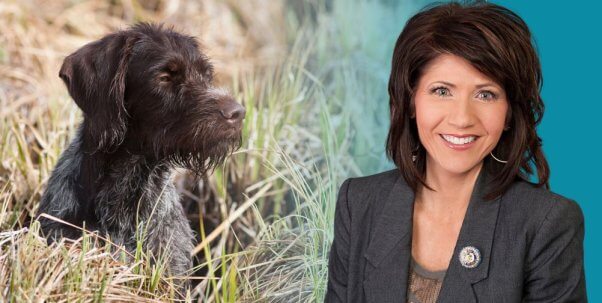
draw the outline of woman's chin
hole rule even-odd
[[[482,163],[482,159],[443,159],[445,160],[438,161],[440,169],[450,174],[460,175],[468,173],[478,168]]]

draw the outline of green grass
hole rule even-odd
[[[242,298],[246,301],[293,302],[322,302],[326,289],[328,254],[333,236],[332,232],[334,209],[339,186],[345,178],[377,172],[392,167],[385,157],[384,149],[388,120],[388,100],[387,89],[389,61],[395,40],[411,8],[406,6],[389,6],[377,1],[334,1],[330,12],[326,13],[323,6],[318,8],[317,23],[306,31],[300,44],[308,46],[305,50],[310,52],[307,66],[303,66],[303,76],[308,79],[307,102],[299,109],[306,113],[305,119],[301,120],[299,132],[307,131],[312,134],[312,140],[294,141],[311,146],[315,141],[320,150],[312,149],[310,157],[300,158],[284,147],[279,150],[279,159],[268,167],[290,188],[295,205],[293,213],[265,226],[254,246],[245,250],[244,265],[240,267],[243,278]]]

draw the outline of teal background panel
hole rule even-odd
[[[602,73],[600,33],[602,26],[601,18],[602,2],[596,1],[561,2],[527,1],[493,1],[512,10],[521,16],[529,26],[535,39],[543,70],[543,82],[542,97],[546,106],[544,117],[537,131],[543,140],[543,148],[550,165],[551,174],[550,183],[552,191],[575,200],[580,204],[585,216],[585,267],[589,302],[602,302],[601,278],[597,275],[602,269],[599,238],[595,233],[602,229],[602,207],[597,196],[600,185],[602,169],[601,160],[600,127],[602,107]]]

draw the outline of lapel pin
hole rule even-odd
[[[481,258],[480,251],[476,248],[472,246],[466,246],[460,251],[459,258],[460,262],[464,268],[474,268],[478,266],[481,260]]]

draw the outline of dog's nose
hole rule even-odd
[[[246,111],[244,107],[238,103],[234,101],[231,101],[226,105],[222,107],[221,111],[220,111],[222,116],[230,123],[234,124],[239,122],[245,117]]]

